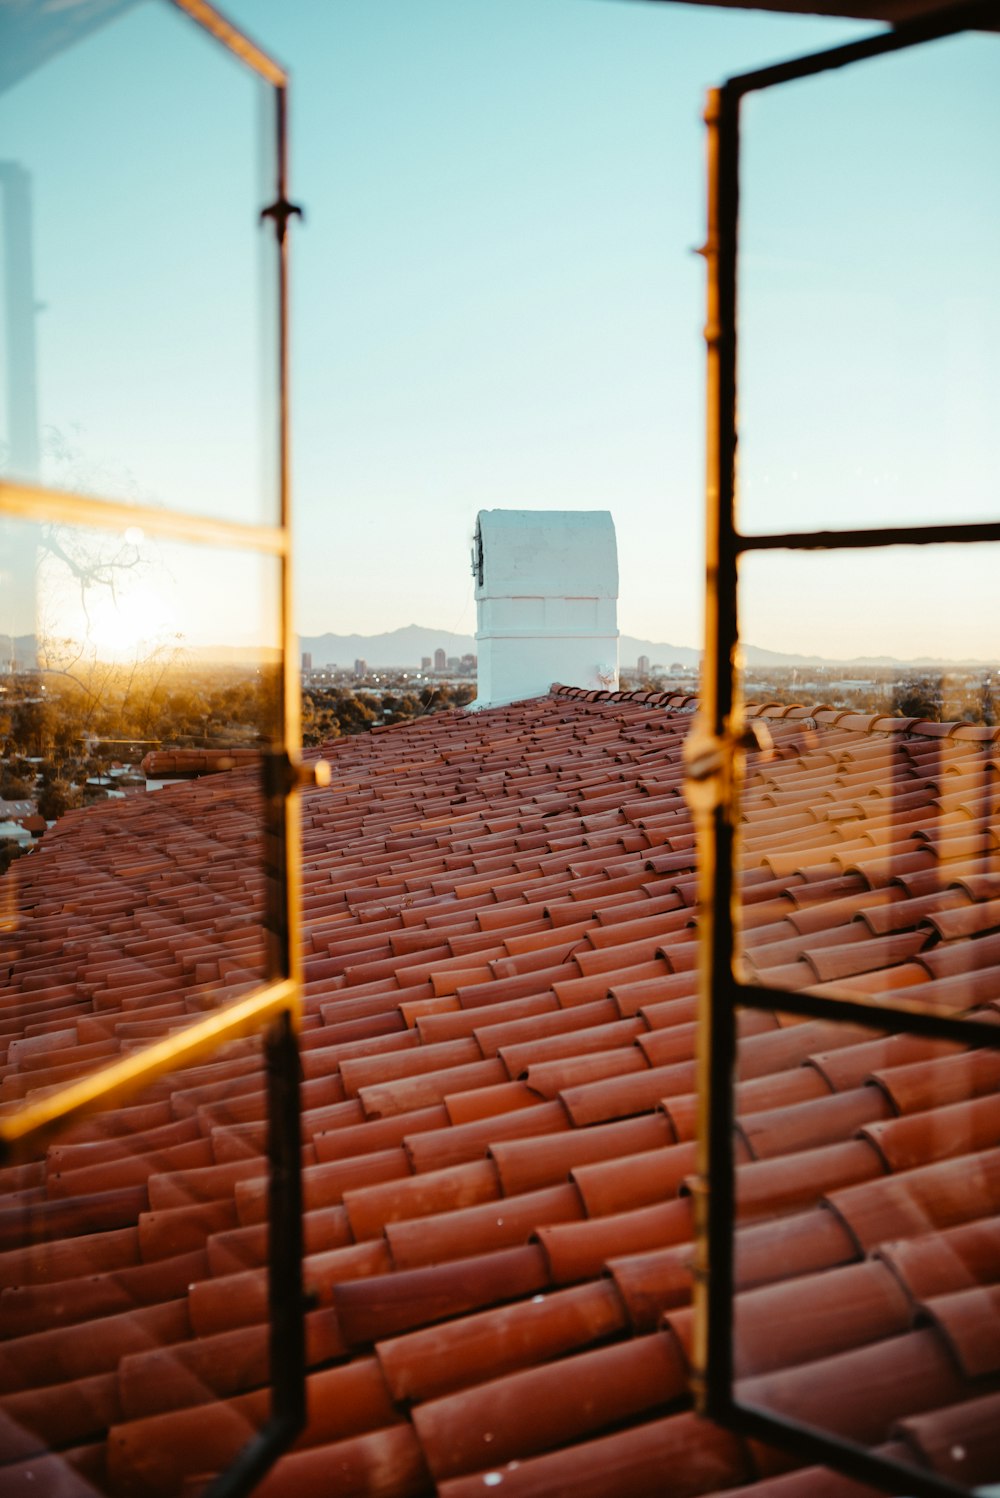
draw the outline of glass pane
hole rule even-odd
[[[202,1492],[204,1474],[223,1469],[269,1418],[265,1119],[266,1101],[262,1040],[255,1037],[232,1042],[198,1062],[149,1086],[113,1110],[81,1120],[33,1158],[0,1171],[5,1192],[0,1260],[0,1452],[4,1492],[94,1494]],[[26,1004],[15,1026],[6,1019],[4,1097],[12,1098],[14,1082],[25,1098],[63,1078],[68,1057],[102,1043],[124,1052],[136,1046],[128,1009],[94,1007],[71,1017]]]
[[[134,6],[104,25],[80,23],[76,39],[43,62],[54,15],[37,6],[37,59],[32,51],[29,21],[21,18],[13,76],[0,92],[0,253],[4,302],[0,314],[0,475],[132,503],[174,508],[236,520],[273,522],[277,517],[272,334],[273,234],[256,227],[260,210],[274,196],[262,177],[274,93],[169,4]]]
[[[736,1396],[740,1401],[969,1487],[1000,1478],[994,1423],[983,1420],[983,1399],[994,1394],[1000,1358],[996,1301],[1000,1272],[996,1131],[1000,1054],[779,1014],[757,1014],[758,1030],[741,1038],[739,1051],[736,1276],[734,1323]],[[757,1451],[763,1478],[798,1464],[786,1454],[762,1447]]]
[[[743,940],[748,977],[778,987],[903,999],[957,1012],[989,1010],[1000,990],[1000,699],[996,674],[1000,645],[994,629],[996,547],[953,547],[819,554],[753,554],[742,565],[741,606],[746,640],[769,646],[794,640],[804,655],[765,660],[748,642],[742,682],[750,716],[764,721],[772,743],[748,759],[742,802]]]
[[[1000,39],[969,33],[763,92],[747,99],[742,158],[740,308],[740,524],[747,533],[1000,518],[996,482],[1000,456],[1000,309],[994,268],[1000,255],[1000,187],[994,167],[995,142],[1000,136]]]
[[[114,1003],[129,1008],[130,1041],[152,1038],[255,986],[266,975],[260,751],[280,738],[280,656],[277,621],[278,563],[269,557],[156,541],[130,529],[124,534],[7,522],[0,529],[0,572],[18,585],[2,591],[8,611],[0,644],[0,858],[0,906],[8,929],[0,941],[15,964],[25,930],[54,944],[30,989],[49,988],[52,1006],[74,1014]],[[222,800],[226,813],[208,829],[202,810]],[[13,979],[3,1003],[19,1014],[19,991]],[[86,979],[78,977],[84,951]]]

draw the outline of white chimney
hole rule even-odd
[[[478,514],[473,554],[473,567],[478,615],[478,694],[472,708],[481,708],[545,694],[554,682],[591,689],[618,687],[618,565],[614,523],[609,511],[557,511],[483,510]]]

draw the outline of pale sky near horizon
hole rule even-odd
[[[700,644],[703,574],[704,266],[692,251],[704,238],[703,91],[728,74],[866,34],[862,24],[614,0],[228,0],[227,13],[292,70],[292,189],[308,220],[293,229],[293,414],[298,622],[302,633],[373,633],[414,622],[472,634],[477,624],[467,552],[478,508],[610,508],[618,530],[621,631],[683,646]],[[993,284],[1000,248],[1000,198],[990,166],[1000,134],[997,38],[965,37],[750,101],[744,162],[741,393],[743,522],[749,530],[1000,516],[1000,323]],[[33,172],[41,409],[48,480],[253,519],[270,517],[261,495],[259,396],[256,99],[236,66],[167,6],[144,4],[0,97],[0,154]],[[1000,657],[992,551],[966,559],[938,553],[754,560],[746,566],[745,638],[766,648],[807,653]],[[242,594],[235,567],[217,569],[217,598],[232,612]],[[181,625],[211,633],[203,579]]]

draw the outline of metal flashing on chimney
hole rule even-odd
[[[618,631],[617,622],[618,566],[614,521],[609,511],[483,510],[478,514],[473,556],[477,606],[478,694],[473,709],[499,705],[546,693],[554,681],[590,689],[618,687]]]

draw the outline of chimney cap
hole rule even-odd
[[[478,512],[476,532],[476,597],[561,596],[617,599],[619,582],[616,538],[612,514],[607,510],[519,510],[497,509]]]

